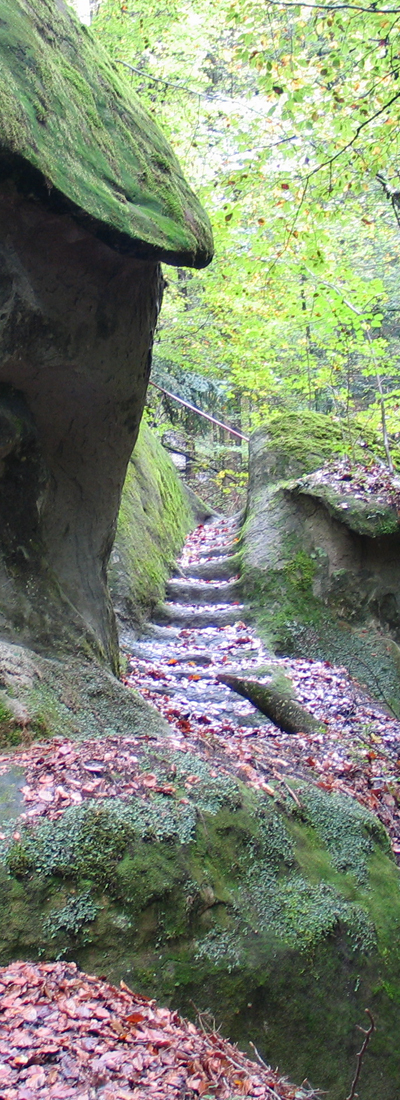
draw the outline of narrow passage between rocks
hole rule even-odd
[[[356,798],[379,816],[391,835],[394,853],[400,858],[400,813],[399,809],[400,723],[342,668],[333,666],[328,662],[272,656],[249,623],[245,606],[241,603],[238,547],[240,530],[237,518],[220,517],[208,525],[200,526],[187,537],[175,576],[168,583],[166,601],[139,640],[124,639],[129,655],[127,683],[133,686],[160,711],[179,735],[182,751],[206,745],[208,757],[219,758],[221,766],[238,771],[254,786],[276,791],[281,785],[287,789],[286,773],[313,781],[326,790],[337,790]],[[291,680],[296,698],[319,721],[326,723],[326,732],[292,735],[281,732],[247,700],[237,696],[217,680],[219,674],[249,675],[267,683],[278,674]]]

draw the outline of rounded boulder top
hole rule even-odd
[[[0,182],[10,178],[27,198],[44,200],[55,212],[68,213],[115,250],[143,259],[196,267],[207,266],[213,254],[211,225],[198,199],[184,179],[179,162],[156,123],[129,88],[115,65],[87,27],[81,26],[73,11],[61,0],[0,0],[0,61],[2,80],[0,107]]]

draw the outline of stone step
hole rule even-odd
[[[157,625],[169,624],[196,630],[200,627],[206,627],[232,625],[236,622],[242,620],[245,609],[243,604],[236,605],[198,606],[188,605],[166,602],[158,607],[154,613],[152,622]]]
[[[240,554],[236,552],[228,555],[222,555],[212,560],[190,564],[182,568],[181,571],[184,576],[202,579],[214,579],[229,580],[238,574],[240,568],[241,558]]]
[[[222,543],[219,545],[214,544],[208,548],[204,547],[200,550],[198,552],[197,556],[199,561],[205,559],[224,556],[228,556],[235,552],[235,544],[230,542],[226,543]]]
[[[221,604],[239,600],[240,594],[240,584],[236,581],[224,581],[220,579],[200,582],[197,578],[191,581],[179,577],[170,579],[166,587],[167,602],[176,602],[180,604],[202,605]]]

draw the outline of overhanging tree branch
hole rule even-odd
[[[284,0],[268,0],[268,6],[275,6],[283,8],[297,8],[302,7],[322,11],[354,11],[364,13],[371,15],[390,14],[398,15],[400,8],[384,9],[378,9],[373,5],[368,8],[362,7],[358,5],[342,4],[323,4],[303,3],[301,0],[297,3]]]
[[[395,102],[400,99],[400,90],[378,110],[367,119],[359,124],[353,137],[339,150],[334,155],[315,167],[307,176],[307,182],[317,173],[326,167],[329,167],[350,148],[353,147],[363,129],[372,123],[375,119],[381,115]]]
[[[387,182],[381,173],[377,173],[376,178],[383,188],[385,195],[390,201],[397,223],[400,228],[400,190],[392,191]]]
[[[267,276],[269,276],[281,257],[286,251],[293,233],[300,211],[304,203],[310,180],[319,172],[326,168],[332,169],[332,166],[346,151],[354,146],[362,130],[369,125],[378,117],[384,113],[393,103],[400,99],[400,91],[377,111],[367,119],[359,124],[352,139],[343,146],[333,155],[318,165],[307,174],[300,199],[291,224],[287,232],[286,240],[279,254],[272,263],[268,269]]]
[[[144,79],[151,83],[155,82],[174,89],[182,91],[197,98],[212,98],[203,93],[189,89],[186,85],[173,83],[164,78],[160,78],[146,73],[142,70],[121,59],[115,58],[114,62],[124,66]]]

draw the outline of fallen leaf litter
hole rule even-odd
[[[82,973],[72,962],[38,963],[16,962],[0,970],[0,1100],[69,1100],[148,1100],[149,1096],[172,1100],[192,1100],[203,1095],[221,1100],[244,1096],[261,1100],[305,1100],[317,1095],[305,1087],[297,1090],[265,1065],[256,1065],[214,1031],[207,1033],[167,1009],[158,1007],[155,1001],[133,993],[123,981],[119,989],[101,979]]]

